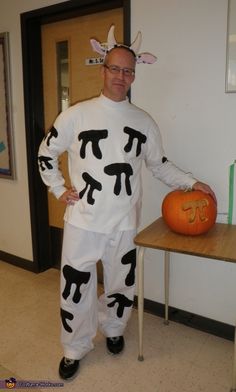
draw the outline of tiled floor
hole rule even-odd
[[[145,359],[142,363],[137,360],[138,350],[138,332],[137,311],[134,310],[125,335],[126,341],[126,347],[124,353],[117,357],[107,355],[103,335],[97,334],[95,341],[95,349],[82,360],[80,373],[74,381],[64,383],[64,388],[52,388],[66,392],[167,392],[229,392],[232,374],[233,342],[228,341],[184,326],[173,322],[165,326],[162,319],[149,314],[145,314],[144,323],[144,353]],[[0,380],[6,377],[6,372],[9,371],[9,377],[13,375],[24,380],[47,380],[57,382],[61,382],[58,375],[58,364],[63,353],[60,344],[59,293],[59,270],[52,269],[40,274],[35,274],[0,261]]]

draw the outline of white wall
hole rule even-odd
[[[228,166],[236,157],[236,135],[235,128],[236,94],[225,94],[226,35],[227,25],[227,0],[149,0],[145,2],[141,0],[132,0],[132,37],[140,29],[143,34],[142,50],[152,52],[158,56],[158,62],[154,65],[138,65],[136,81],[132,91],[133,102],[147,110],[160,125],[167,156],[179,166],[213,187],[217,195],[219,212],[227,212],[228,204]],[[170,305],[224,322],[232,324],[236,323],[236,266],[229,263],[181,255],[173,254],[171,258],[171,282]],[[163,303],[163,251],[146,251],[145,266],[145,297]],[[144,195],[142,227],[148,224],[161,214],[160,210],[162,198],[169,190],[165,185],[156,181],[144,169],[144,180],[145,188]]]
[[[228,195],[228,166],[236,157],[235,107],[236,101],[236,94],[224,94],[227,15],[227,0],[145,0],[131,0],[131,26],[133,39],[138,30],[142,30],[143,38],[142,50],[154,52],[158,57],[158,62],[152,66],[138,65],[136,80],[132,92],[132,101],[147,110],[160,125],[167,156],[182,168],[193,172],[196,177],[210,184],[215,190],[218,200],[218,208],[221,213],[227,211]],[[17,181],[0,180],[1,201],[0,206],[0,250],[32,261],[32,253],[25,138],[20,22],[20,13],[63,1],[55,0],[0,0],[0,31],[10,31],[11,61],[13,92],[14,128],[17,175]],[[208,317],[231,324],[235,324],[236,310],[236,268],[233,264],[173,254],[171,272],[171,305]],[[150,250],[146,252],[145,271],[145,297],[155,301],[163,302],[163,252]],[[163,197],[169,190],[165,185],[153,179],[144,168],[144,195],[142,227],[148,224],[156,217],[160,216],[160,208]]]
[[[14,136],[16,167],[17,180],[13,181],[0,178],[0,250],[27,260],[33,260],[32,249],[30,218],[28,187],[28,180],[26,156],[25,124],[24,119],[23,85],[22,66],[21,40],[20,17],[20,13],[55,3],[59,3],[61,1],[39,0],[1,0],[0,5],[0,32],[8,31],[10,35],[10,46],[11,68],[12,90],[13,110]]]

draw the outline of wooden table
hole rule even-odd
[[[138,358],[141,362],[144,359],[143,354],[143,313],[144,291],[144,256],[145,248],[150,248],[164,250],[165,276],[165,323],[168,323],[169,289],[169,274],[170,252],[174,252],[230,262],[236,263],[236,225],[230,225],[218,223],[207,233],[203,235],[193,236],[186,236],[174,233],[167,226],[164,222],[163,218],[159,218],[146,228],[136,235],[134,240],[135,244],[139,247],[138,252],[137,266],[138,272],[138,307],[139,329],[139,354]],[[234,346],[234,352],[232,385],[231,392],[236,392],[236,335],[235,333]]]

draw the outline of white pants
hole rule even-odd
[[[93,339],[96,334],[98,326],[106,337],[122,336],[127,323],[131,314],[134,296],[135,282],[136,250],[133,240],[137,230],[132,230],[108,234],[96,233],[80,229],[65,222],[62,254],[61,291],[61,312],[62,328],[61,337],[65,356],[71,359],[80,359],[93,348]],[[104,280],[104,294],[97,300],[97,275],[96,264],[99,259],[102,259]]]

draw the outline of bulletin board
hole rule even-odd
[[[13,137],[12,114],[11,91],[10,69],[9,48],[9,33],[5,32],[0,34],[0,178],[15,179],[15,169],[13,151]]]

